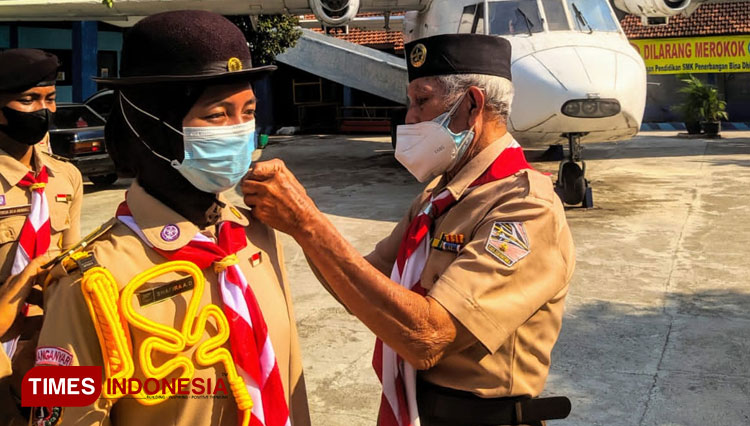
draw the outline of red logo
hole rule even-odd
[[[93,404],[99,397],[102,387],[102,372],[100,366],[37,366],[28,371],[22,381],[22,406],[27,407],[41,406],[52,407],[81,407]]]

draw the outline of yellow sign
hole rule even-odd
[[[630,41],[645,61],[648,74],[710,73],[750,72],[750,34],[741,36],[727,36],[684,38],[652,39],[635,39]]]

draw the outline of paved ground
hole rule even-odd
[[[713,141],[677,139],[674,133],[647,133],[620,144],[588,145],[584,153],[595,192],[596,209],[586,210],[572,208],[567,211],[577,248],[578,265],[571,287],[561,339],[555,349],[547,393],[568,395],[574,402],[570,419],[549,425],[750,425],[750,295],[748,249],[750,238],[750,133],[726,132],[726,139]],[[393,159],[389,144],[382,138],[354,137],[299,137],[273,140],[263,158],[282,157],[299,177],[321,209],[361,252],[367,253],[380,238],[389,232],[420,187]],[[374,336],[342,309],[314,280],[297,245],[288,237],[283,237],[302,343],[313,421],[316,426],[346,426],[373,425],[380,388],[369,364]],[[109,218],[128,183],[122,181],[112,189],[99,191],[87,186],[83,220],[84,231]],[[540,170],[556,171],[556,163],[533,163]]]

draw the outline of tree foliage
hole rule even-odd
[[[298,16],[288,15],[260,15],[257,20],[257,24],[254,30],[250,16],[238,16],[229,18],[244,32],[251,49],[254,66],[272,64],[276,56],[295,46],[302,34],[298,26],[299,22]]]

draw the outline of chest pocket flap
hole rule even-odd
[[[3,245],[7,243],[11,243],[15,241],[19,238],[21,230],[26,219],[26,216],[13,216],[0,220],[0,245]]]
[[[70,228],[69,203],[61,203],[53,201],[49,202],[50,218],[50,224],[53,231],[58,233]]]

